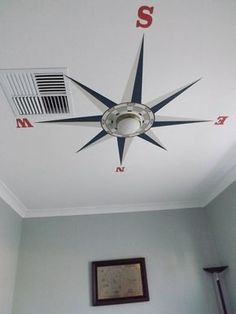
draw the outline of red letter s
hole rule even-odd
[[[141,19],[145,21],[146,22],[141,23],[141,21],[139,20],[136,21],[136,27],[138,27],[147,28],[151,26],[152,22],[152,18],[151,14],[153,14],[154,9],[153,5],[152,7],[146,6],[141,6],[138,11],[138,15],[139,19]],[[148,13],[145,13],[145,11],[148,11]]]

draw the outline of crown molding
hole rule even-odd
[[[177,209],[190,208],[201,207],[201,204],[197,201],[184,201],[182,202],[167,202],[151,203],[135,204],[131,204],[123,205],[125,204],[106,205],[75,207],[76,208],[46,209],[40,209],[28,210],[26,214],[25,213],[25,218],[47,217],[60,216],[68,216],[83,215],[104,214],[117,213],[140,212],[151,211]]]
[[[231,184],[235,181],[236,175],[236,164],[231,169],[227,171],[224,175],[218,178],[216,184],[212,184],[211,188],[208,194],[201,200],[183,201],[157,202],[153,203],[131,204],[96,205],[94,206],[81,206],[69,208],[64,208],[34,209],[28,209],[23,203],[7,186],[4,182],[0,180],[0,197],[14,210],[23,218],[53,217],[62,216],[90,215],[97,214],[121,213],[136,212],[141,212],[163,210],[168,210],[192,208],[200,208],[205,207],[223,191]]]
[[[22,203],[20,199],[12,192],[2,180],[0,180],[0,196],[3,200],[6,203],[16,212],[23,218],[26,216],[27,210],[26,206]]]
[[[211,191],[205,199],[203,203],[204,204],[203,206],[205,207],[210,203],[218,196],[228,187],[236,180],[236,164],[225,173],[222,177],[217,180],[217,184],[215,184]]]

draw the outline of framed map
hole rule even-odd
[[[105,305],[125,303],[136,302],[149,301],[149,297],[147,280],[145,262],[145,258],[133,258],[131,259],[125,259],[104,261],[100,261],[92,262],[92,274],[93,304],[94,306],[101,305]]]

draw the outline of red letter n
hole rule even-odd
[[[126,167],[117,167],[115,171],[116,172],[124,172],[125,168]]]

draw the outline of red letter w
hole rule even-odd
[[[17,128],[29,128],[33,127],[33,126],[27,118],[21,118],[23,119],[17,118],[16,120],[16,124]]]

